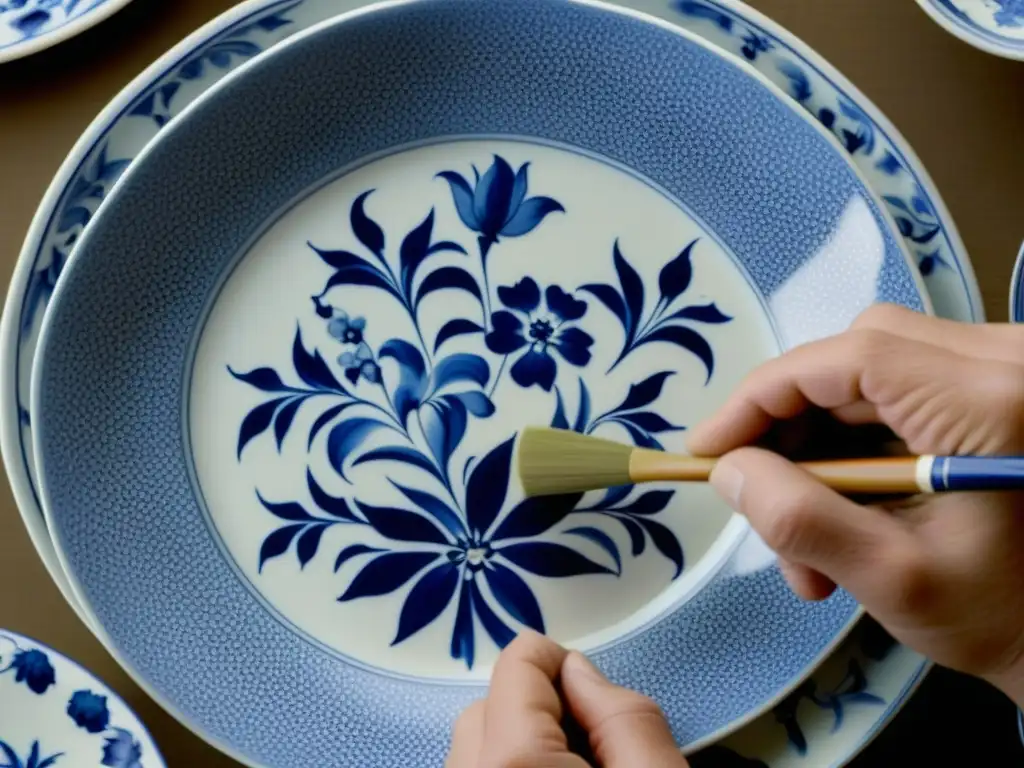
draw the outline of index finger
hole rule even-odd
[[[852,330],[836,336],[802,345],[763,364],[748,376],[736,391],[714,415],[691,430],[687,437],[687,448],[696,455],[717,456],[756,440],[766,433],[774,421],[792,418],[814,406],[831,411],[853,408],[860,404],[871,404],[864,394],[864,382],[881,364],[890,366],[904,358],[910,347],[923,347],[927,345],[876,330]]]
[[[550,754],[567,753],[567,742],[561,723],[563,707],[554,682],[568,653],[555,643],[534,632],[524,630],[502,653],[495,666],[486,705],[485,742],[489,764],[502,766],[526,757]]]

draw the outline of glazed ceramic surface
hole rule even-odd
[[[779,349],[840,330],[875,300],[925,308],[913,271],[884,216],[832,137],[761,79],[679,31],[601,6],[532,0],[518,3],[436,1],[382,7],[318,29],[254,62],[199,100],[134,163],[80,242],[47,317],[33,403],[46,509],[73,579],[124,662],[199,729],[255,761],[284,766],[310,760],[382,765],[440,761],[454,715],[480,692],[489,663],[520,627],[531,626],[590,652],[615,680],[652,694],[663,706],[682,745],[693,747],[763,708],[805,676],[857,615],[848,595],[810,606],[792,596],[774,567],[742,572],[733,556],[746,530],[705,488],[616,489],[598,496],[523,500],[511,466],[516,432],[525,423],[550,423],[660,447],[723,399],[746,372]],[[142,559],[130,602],[112,595],[125,563]],[[298,740],[292,718],[323,724]],[[106,435],[86,452],[69,435]],[[578,41],[567,57],[562,29]]]
[[[917,0],[919,5],[938,23],[950,32],[971,45],[991,53],[1013,59],[1024,59],[1024,0]]]
[[[0,760],[5,768],[92,768],[99,765],[114,768],[162,768],[164,763],[143,726],[120,698],[78,665],[50,649],[28,638],[0,629]]]
[[[29,532],[49,571],[85,621],[92,622],[81,610],[58,563],[36,499],[28,400],[28,381],[40,323],[54,285],[81,232],[110,185],[168,120],[240,62],[345,7],[332,0],[300,2],[252,2],[243,4],[201,30],[165,56],[125,90],[98,119],[76,146],[41,206],[25,246],[6,306],[3,334],[8,376],[4,381],[4,451],[9,475]],[[904,140],[867,99],[811,50],[753,10],[735,3],[643,3],[641,8],[698,33],[782,85],[795,83],[789,90],[803,107],[831,127],[877,192],[895,199],[889,204],[918,260],[938,315],[968,321],[982,319],[976,283],[953,224],[937,192]],[[834,723],[831,710],[819,707],[806,697],[796,713],[806,748],[790,743],[778,719],[769,714],[727,740],[738,753],[772,766],[841,764],[887,720],[923,670],[923,659],[899,646],[878,660],[857,655],[869,689],[883,704],[865,700],[846,707],[842,719]],[[856,650],[852,639],[828,663],[845,670]],[[820,690],[830,690],[842,675],[814,675]],[[901,206],[918,212],[914,220],[900,215]],[[792,81],[783,72],[804,74]]]
[[[1009,316],[1011,321],[1017,323],[1024,322],[1024,245],[1022,245],[1016,260],[1011,278],[1010,295]]]
[[[99,22],[127,4],[130,0],[0,0],[0,63],[37,52],[77,34]]]

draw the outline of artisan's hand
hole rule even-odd
[[[470,706],[457,722],[446,768],[589,768],[586,760],[570,752],[562,722],[566,707],[589,737],[590,747],[600,768],[683,768],[687,766],[658,707],[646,697],[611,684],[581,654],[568,652],[540,635],[527,630],[507,647],[496,664],[488,697]],[[564,699],[559,696],[555,681],[559,679]]]
[[[847,424],[884,423],[916,454],[1024,454],[1024,328],[1002,325],[963,325],[888,306],[878,306],[865,313],[848,333],[795,349],[756,370],[716,415],[689,434],[688,448],[698,455],[725,455],[713,473],[712,484],[749,522],[781,559],[785,575],[796,593],[808,599],[824,599],[839,583],[900,641],[945,665],[989,679],[1024,706],[1024,502],[1019,494],[957,494],[916,497],[900,504],[863,507],[836,494],[778,455],[744,446],[762,437],[777,420],[789,420],[811,409],[823,409]]]

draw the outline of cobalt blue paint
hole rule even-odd
[[[936,457],[931,470],[931,482],[935,491],[1008,490],[1016,490],[1024,488],[1024,458],[1016,457],[970,456],[953,456],[951,457]]]

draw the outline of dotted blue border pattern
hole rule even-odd
[[[441,764],[456,713],[482,692],[478,686],[431,686],[367,672],[305,642],[273,618],[236,577],[209,533],[189,479],[181,410],[190,347],[208,298],[240,245],[283,205],[326,176],[368,154],[433,136],[474,133],[534,136],[570,144],[623,163],[668,189],[706,221],[743,262],[766,297],[825,243],[850,199],[864,197],[881,228],[883,219],[852,171],[812,124],[737,66],[673,31],[593,7],[549,0],[423,0],[337,23],[275,51],[223,84],[138,159],[85,235],[56,292],[40,349],[35,406],[45,501],[72,577],[123,659],[188,722],[258,765],[404,766]],[[616,680],[653,695],[666,709],[679,742],[690,744],[760,707],[803,674],[855,615],[856,603],[844,593],[818,605],[793,598],[776,569],[716,582],[646,633],[609,648],[594,659]],[[909,265],[888,233],[876,299],[923,307]]]
[[[968,32],[994,44],[1016,52],[1024,51],[1024,40],[1000,34],[992,29],[983,26],[979,24],[955,4],[954,0],[927,0],[948,19]]]

